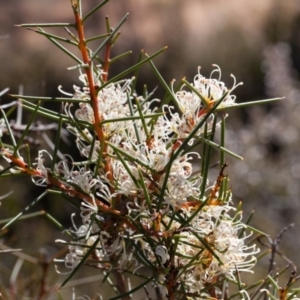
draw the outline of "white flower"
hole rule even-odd
[[[229,91],[224,82],[220,81],[221,77],[221,69],[216,65],[212,65],[216,68],[211,72],[210,79],[206,78],[200,74],[200,67],[198,73],[194,79],[194,86],[197,91],[201,96],[204,105],[210,107],[223,97],[226,96],[216,110],[220,110],[235,104],[236,96],[230,94],[232,90],[234,90],[237,86],[243,83],[236,84],[236,78],[232,75],[234,82],[233,86]],[[219,75],[218,79],[213,79],[212,76],[214,73],[218,73]]]
[[[73,185],[74,184],[78,186],[84,192],[88,194],[90,194],[92,189],[95,185],[97,189],[98,188],[102,186],[100,179],[94,178],[94,174],[89,170],[87,171],[85,167],[83,167],[78,170],[80,171],[75,170],[71,173],[69,178],[67,182]]]
[[[213,65],[216,67],[212,72],[210,78],[206,78],[199,73],[194,77],[194,82],[190,84],[196,91],[187,91],[182,89],[176,93],[176,102],[181,114],[172,112],[172,106],[165,106],[165,110],[167,110],[171,117],[170,121],[166,116],[164,117],[165,125],[168,129],[168,130],[176,134],[177,138],[184,138],[188,136],[190,132],[201,123],[204,117],[216,103],[224,97],[222,101],[216,109],[221,110],[226,108],[235,104],[235,96],[230,94],[232,90],[242,83],[236,84],[235,76],[231,75],[234,79],[234,83],[232,88],[228,90],[223,81],[220,81],[221,77],[221,70],[217,65]],[[206,122],[207,130],[211,131],[214,118],[212,114]],[[205,124],[200,126],[195,136],[199,136],[204,133]],[[213,79],[212,76],[215,72],[219,74],[219,79]],[[193,143],[192,139],[189,143]]]
[[[66,255],[65,260],[65,266],[68,268],[73,269],[76,267],[83,257],[85,253],[82,247],[78,246],[74,246],[70,245],[69,248],[69,253]]]
[[[77,109],[75,112],[75,117],[79,120],[81,120],[89,123],[94,124],[94,113],[92,107],[87,103],[79,103],[80,109]]]
[[[169,114],[172,118],[168,119],[167,116],[164,117],[165,125],[168,131],[176,134],[176,138],[183,139],[189,136],[189,135],[194,129],[204,118],[204,114],[200,114],[200,106],[198,107],[195,105],[192,110],[184,108],[184,105],[181,105],[183,112],[181,115],[178,113],[173,113],[171,106],[167,107]],[[190,92],[186,92],[176,96],[179,102],[185,102],[185,97],[190,97],[191,93]],[[207,130],[210,131],[212,127],[214,117],[215,116],[211,115],[206,122],[208,126]],[[203,134],[205,127],[205,123],[198,130],[194,136],[199,136]]]
[[[111,159],[111,164],[113,172],[114,179],[116,183],[116,188],[120,194],[130,195],[134,196],[138,194],[139,189],[136,185],[132,178],[128,173],[123,164],[119,160],[113,159],[112,161]],[[132,174],[135,178],[139,178],[139,173],[137,167],[132,164],[128,163],[129,167]]]
[[[48,151],[44,150],[40,150],[38,153],[37,162],[32,165],[37,165],[36,169],[41,173],[41,176],[32,176],[32,180],[36,185],[41,186],[47,186],[48,180],[48,171],[46,167],[44,166],[44,162],[43,153],[46,153],[52,161],[52,157]]]
[[[166,247],[162,245],[158,245],[155,250],[155,254],[159,257],[161,261],[160,260],[161,265],[164,265],[170,258],[170,256]]]
[[[128,210],[128,213],[133,219],[134,220],[138,218],[140,218],[140,222],[144,217],[147,221],[148,220],[150,219],[150,215],[149,208],[147,204],[146,200],[142,201],[140,205],[139,201],[140,199],[139,200],[136,196],[133,201],[134,202],[130,202],[126,203],[126,206]],[[145,225],[147,224],[142,224]],[[147,223],[148,225],[148,222]]]
[[[57,174],[66,180],[68,180],[72,175],[71,176],[74,167],[73,166],[73,158],[69,155],[65,155],[65,159],[60,161],[56,164],[54,169],[56,173]],[[71,168],[69,166],[70,164]]]
[[[95,201],[91,203],[84,201],[86,202],[82,202],[81,204],[80,211],[81,209],[80,215],[82,219],[82,223],[85,225],[89,225],[92,221],[91,222],[91,217],[95,216],[98,211],[98,208],[95,202]],[[92,195],[91,195],[93,199],[94,201],[94,196]]]
[[[167,190],[165,194],[164,201],[168,204],[174,206],[178,206],[187,201],[189,197],[196,197],[199,193],[199,180],[191,180],[190,177],[192,174],[192,165],[189,161],[193,159],[187,154],[178,158],[172,164],[168,179],[167,186]],[[162,185],[165,179],[165,175],[163,175],[160,180],[160,185]]]
[[[171,148],[167,149],[166,143],[162,142],[152,139],[151,142],[144,142],[138,145],[134,145],[127,141],[121,144],[126,152],[132,156],[137,159],[137,161],[141,163],[141,165],[147,165],[151,169],[156,170],[154,171],[159,172],[163,170],[169,161],[171,152]]]
[[[5,122],[3,118],[1,118],[0,121],[0,139],[3,135],[3,130],[7,129],[6,128]]]
[[[204,207],[192,221],[189,225],[193,230],[180,233],[181,241],[178,245],[177,252],[183,254],[178,260],[178,266],[183,266],[188,264],[190,259],[194,259],[196,255],[198,256],[194,264],[190,266],[188,270],[181,276],[188,276],[187,282],[191,292],[198,292],[203,288],[205,283],[211,283],[213,279],[222,274],[234,280],[236,271],[241,272],[249,272],[256,262],[255,256],[259,251],[254,245],[249,247],[245,243],[245,237],[239,238],[238,231],[241,227],[240,223],[233,220],[227,213],[232,207],[228,205],[220,206],[212,205]],[[202,242],[205,241],[219,258],[219,261]],[[194,209],[190,209],[185,211],[187,218],[194,213]]]

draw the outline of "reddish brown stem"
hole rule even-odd
[[[216,101],[211,101],[207,104],[208,105],[204,107],[199,111],[198,116],[199,117],[206,114],[207,113],[211,110],[215,102]]]
[[[78,9],[76,5],[73,5],[73,9],[75,18],[76,25],[76,29],[78,33],[79,44],[78,44],[82,57],[83,61],[87,66],[85,70],[87,76],[90,92],[90,96],[93,110],[94,114],[94,118],[95,122],[94,127],[98,137],[99,142],[103,145],[103,153],[106,153],[107,151],[106,137],[100,124],[102,120],[100,109],[98,103],[97,94],[97,90],[95,86],[92,65],[87,49],[85,41],[84,29],[83,22],[78,12]],[[111,45],[109,41],[106,45],[106,49],[104,65],[104,70],[105,74],[103,74],[103,80],[107,82],[109,65]],[[109,179],[112,183],[113,179],[113,176],[109,159],[105,166],[105,171],[111,175]]]
[[[115,215],[121,215],[121,212],[112,208],[107,205],[106,205],[97,199],[95,199],[88,195],[78,191],[53,178],[49,175],[48,179],[50,186],[54,186],[57,187],[66,194],[70,196],[79,198],[83,200],[84,200],[92,205],[93,205],[95,202],[97,206],[101,211],[111,213]]]
[[[89,56],[86,45],[85,40],[84,29],[83,22],[78,12],[78,9],[76,5],[73,5],[74,17],[75,15],[76,28],[78,35],[79,42],[78,46],[82,56],[83,61],[87,66],[85,70],[87,76],[90,92],[91,101],[94,114],[95,124],[94,123],[95,130],[98,136],[100,143],[105,141],[105,135],[100,125],[101,119],[97,97],[97,92],[95,87],[92,67],[92,63]]]
[[[77,197],[82,200],[84,200],[89,203],[93,205],[94,201],[98,208],[102,211],[111,213],[115,215],[121,215],[121,212],[110,207],[106,205],[100,201],[96,199],[94,199],[90,196],[74,189],[74,188],[69,186],[57,179],[53,177],[49,171],[47,174],[48,187],[53,187],[57,188],[61,191],[68,195],[73,197]],[[10,160],[13,165],[19,168],[22,172],[32,176],[36,176],[46,178],[46,176],[42,172],[38,170],[33,168],[29,168],[29,166],[20,158],[16,157],[7,150],[5,149],[0,149],[3,156]]]

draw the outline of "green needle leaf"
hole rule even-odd
[[[94,59],[106,44],[111,40],[112,40],[115,34],[126,20],[128,18],[129,14],[128,12],[121,20],[117,26],[110,34],[100,45],[95,51],[90,59],[92,62]]]
[[[164,47],[152,55],[143,60],[139,62],[133,66],[120,73],[106,82],[106,83],[101,86],[100,89],[104,88],[105,87],[110,84],[110,83],[115,82],[122,78],[126,75],[134,71],[138,68],[145,64],[145,63],[149,61],[160,54],[168,48],[166,47]]]
[[[261,100],[252,101],[248,102],[240,103],[236,103],[234,104],[221,109],[218,110],[237,108],[245,107],[250,106],[264,104],[273,102],[277,101],[282,100],[285,98],[283,97],[279,98],[273,98]]]
[[[27,24],[22,24],[14,25],[17,27],[74,27],[76,26],[72,23],[29,23]]]
[[[84,22],[99,9],[107,3],[109,2],[109,0],[105,0],[96,6],[89,12],[84,16],[82,21]]]
[[[13,155],[16,156],[17,152],[21,145],[29,130],[35,118],[38,111],[39,107],[41,103],[40,101],[39,101],[36,106],[34,111],[29,121],[18,142],[14,150],[14,151]]]
[[[47,195],[47,190],[43,193],[29,204],[29,205],[25,207],[25,209],[13,218],[3,227],[0,229],[2,230],[8,227],[18,220],[18,219],[24,215],[24,213],[34,206],[37,203],[45,196]]]

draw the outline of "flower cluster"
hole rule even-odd
[[[162,287],[165,294],[174,293],[174,283],[177,287],[184,282],[185,293],[193,294],[195,298],[209,294],[206,287],[217,282],[222,276],[234,281],[236,272],[249,271],[256,264],[255,256],[258,252],[254,245],[249,248],[245,242],[246,236],[238,234],[247,227],[241,222],[241,211],[232,216],[229,211],[234,211],[231,199],[231,191],[227,187],[228,178],[221,173],[215,184],[209,188],[208,183],[200,174],[193,174],[193,164],[202,159],[197,152],[186,152],[182,146],[187,137],[191,147],[200,138],[209,135],[213,127],[219,125],[216,121],[217,115],[210,113],[215,104],[219,110],[234,104],[235,98],[219,79],[206,78],[198,73],[192,83],[173,94],[178,110],[169,105],[163,105],[161,113],[154,105],[160,102],[156,99],[148,101],[142,97],[135,96],[131,89],[132,80],[125,80],[107,85],[97,91],[98,112],[90,101],[90,92],[85,75],[80,76],[85,85],[82,89],[76,86],[73,98],[79,101],[79,108],[72,112],[72,105],[65,104],[65,112],[71,121],[66,128],[76,136],[76,144],[82,156],[89,160],[76,165],[69,156],[55,165],[55,176],[62,184],[67,194],[73,196],[80,195],[71,191],[76,190],[82,196],[81,214],[83,225],[70,231],[73,236],[65,262],[66,267],[72,269],[89,253],[88,261],[99,268],[108,269],[112,265],[119,270],[129,268],[134,273],[143,266],[150,266],[156,277],[155,282]],[[48,173],[43,163],[41,151],[37,165],[42,179],[34,181],[40,184],[48,183]],[[95,125],[102,129],[104,139],[100,140],[95,131]],[[100,124],[95,124],[95,114],[99,114]],[[218,67],[212,72],[221,73]]]

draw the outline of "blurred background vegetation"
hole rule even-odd
[[[127,11],[131,15],[121,30],[121,36],[113,49],[112,56],[132,49],[133,54],[112,67],[111,74],[115,74],[136,62],[141,49],[150,54],[168,44],[169,49],[154,61],[167,82],[184,77],[191,81],[197,72],[197,67],[201,65],[201,74],[209,76],[213,64],[218,64],[222,70],[222,79],[228,87],[232,86],[231,73],[245,84],[233,92],[237,95],[237,102],[241,102],[281,96],[286,98],[273,104],[244,109],[228,110],[228,148],[243,156],[244,162],[228,157],[228,167],[235,203],[242,201],[246,216],[256,207],[252,225],[274,236],[285,226],[295,222],[295,227],[287,232],[281,244],[281,251],[300,266],[300,258],[297,251],[300,247],[299,199],[300,161],[300,100],[299,74],[300,68],[300,17],[299,0],[254,0],[250,1],[228,0],[154,0],[150,1],[134,0],[111,0],[104,8],[88,21],[86,28],[89,37],[105,32],[105,16],[108,15],[112,26],[116,25]],[[57,88],[61,84],[64,90],[72,93],[74,84],[79,84],[77,71],[67,71],[66,68],[74,65],[73,61],[42,36],[28,30],[13,26],[17,24],[45,22],[74,22],[70,1],[52,0],[1,1],[0,52],[1,69],[0,76],[0,89],[9,87],[12,94],[18,93],[19,86],[23,85],[25,95],[46,96],[61,96]],[[61,238],[62,234],[46,218],[38,217],[30,220],[21,221],[9,228],[7,234],[2,237],[2,243],[11,247],[22,247],[25,253],[38,257],[42,247],[50,257],[62,248],[54,243],[55,238]],[[0,220],[14,216],[43,191],[33,185],[29,178],[0,180],[0,196],[13,189],[14,194],[2,201]],[[70,226],[70,215],[75,209],[63,199],[52,195],[41,201],[30,211],[46,210],[66,226]],[[160,84],[150,68],[144,66],[137,89],[140,93],[145,82],[150,91]],[[5,283],[15,262],[11,254],[0,254],[5,260],[0,276],[0,282]],[[30,146],[35,156],[40,147],[48,148],[41,135],[36,133]],[[84,10],[89,11],[99,0],[82,1]],[[62,144],[62,153],[68,153],[70,145]],[[3,96],[1,104],[11,101],[10,96]],[[164,92],[159,87],[155,96],[159,98]],[[60,31],[52,29],[53,34],[64,34]],[[48,135],[53,140],[55,131]]]

